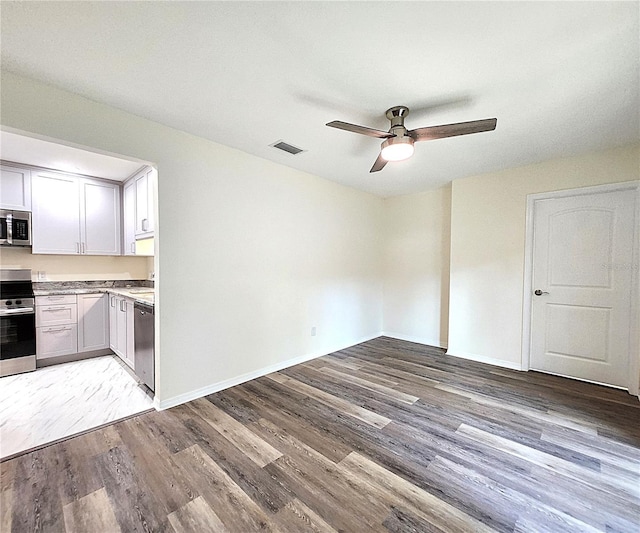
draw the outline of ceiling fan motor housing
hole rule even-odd
[[[391,128],[398,126],[404,127],[404,121],[405,117],[409,114],[409,109],[404,106],[396,106],[387,110],[385,114],[387,118],[391,121]]]
[[[409,109],[404,106],[396,106],[386,110],[386,116],[391,122],[391,127],[389,132],[395,136],[386,139],[381,145],[381,156],[388,161],[400,161],[412,157],[414,150],[414,139],[407,135],[407,131],[404,125],[404,118],[409,114]]]

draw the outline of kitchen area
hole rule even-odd
[[[84,150],[2,130],[0,134],[0,408],[0,461],[152,409],[155,386],[155,245],[157,172],[151,165]]]

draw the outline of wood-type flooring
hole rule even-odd
[[[542,374],[517,372],[446,356],[438,349],[382,337],[165,411],[148,413],[1,463],[0,532],[251,532],[256,531],[309,532],[455,532],[509,531],[558,532],[597,531],[638,533],[640,529],[640,402],[625,392]]]

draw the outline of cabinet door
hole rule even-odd
[[[117,184],[93,180],[81,180],[81,206],[82,210],[81,227],[81,253],[89,255],[120,255],[121,251],[120,222],[120,188]]]
[[[40,172],[34,174],[32,181],[32,229],[33,239],[32,254],[78,254],[80,250],[80,205],[77,179],[69,176]]]
[[[109,348],[117,353],[117,300],[116,296],[112,295],[108,295],[109,309]]]
[[[107,294],[85,294],[83,295],[78,295],[78,352],[83,352],[104,349],[109,347],[109,324],[108,303]]]
[[[126,362],[128,363],[127,356],[127,319],[126,300],[123,298],[117,298],[117,349],[116,353]]]
[[[31,211],[32,207],[31,196],[31,170],[5,165],[0,166],[0,209]]]
[[[77,343],[78,339],[77,332],[77,324],[70,324],[65,326],[43,327],[36,328],[36,358],[40,359],[57,356],[77,353]]]
[[[135,180],[131,180],[124,186],[123,193],[123,233],[124,237],[123,248],[123,255],[135,255],[136,251],[135,246],[136,222],[136,184]]]
[[[135,365],[134,353],[135,355],[134,322],[135,315],[134,312],[134,302],[130,300],[126,300],[127,329],[127,333],[126,337],[127,339],[126,352],[126,361],[132,369]]]
[[[136,227],[135,232],[137,237],[149,237],[153,236],[154,230],[154,208],[155,186],[155,171],[152,169],[147,169],[135,178],[136,188]]]

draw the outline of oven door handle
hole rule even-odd
[[[5,316],[25,315],[30,314],[34,314],[35,312],[33,307],[26,308],[6,309],[0,309],[0,317]]]

